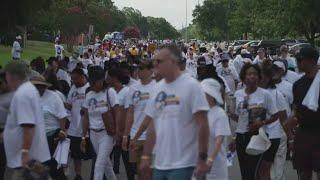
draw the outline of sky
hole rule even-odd
[[[121,9],[124,7],[132,7],[141,11],[142,15],[144,16],[163,17],[169,22],[177,29],[181,29],[181,28],[186,26],[186,1],[187,1],[187,20],[188,24],[190,24],[192,20],[192,12],[195,7],[197,4],[202,2],[202,0],[117,0],[113,0],[113,1],[118,8]]]

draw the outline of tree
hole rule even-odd
[[[202,6],[196,6],[196,7],[193,12],[193,23],[198,25],[201,33],[202,33],[207,40],[220,40],[227,39],[228,37],[228,22],[227,18],[228,10],[228,5],[227,0],[205,0]]]
[[[162,18],[147,17],[149,33],[149,38],[154,39],[174,39],[178,37],[179,37],[179,33],[166,19]]]
[[[131,38],[138,38],[136,39],[140,38],[140,29],[139,31],[138,27],[130,26],[128,27],[127,27],[123,30],[124,36],[126,39]]]

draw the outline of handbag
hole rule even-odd
[[[108,111],[104,113],[102,113],[102,117],[106,131],[109,136],[115,136],[116,134],[116,123],[115,116],[113,112],[112,108],[110,104],[109,94],[108,93],[108,89],[106,93],[107,99],[107,105]]]
[[[246,148],[246,153],[250,155],[258,155],[262,154],[270,148],[271,144],[271,143],[265,132],[266,131],[262,128],[259,129],[259,134],[255,135],[252,136],[249,143],[248,144]]]

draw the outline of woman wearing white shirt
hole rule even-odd
[[[274,159],[274,153],[277,149],[277,144],[273,144],[264,154],[255,156],[246,153],[246,148],[252,136],[257,133],[260,127],[264,127],[274,122],[278,119],[277,114],[278,111],[276,106],[274,100],[269,92],[257,86],[261,78],[261,71],[258,65],[247,64],[243,66],[241,71],[240,76],[241,81],[245,84],[245,88],[239,90],[235,93],[236,101],[236,116],[232,119],[236,119],[238,123],[236,130],[237,137],[234,140],[233,145],[236,144],[236,148],[241,172],[242,179],[262,179],[266,177],[270,176],[270,168],[268,172],[268,163],[270,159]]]
[[[52,84],[47,83],[44,77],[40,76],[31,78],[31,81],[39,91],[41,103],[42,111],[44,115],[44,119],[45,129],[51,156],[52,157],[54,153],[58,143],[58,141],[62,141],[66,138],[65,125],[68,116],[62,100],[60,98],[56,92],[46,89]],[[56,160],[52,158],[49,163],[50,169],[50,176],[54,179],[67,179],[62,168],[57,169],[57,164]]]
[[[125,85],[129,83],[129,79],[124,77],[120,68],[111,68],[108,72],[106,81],[108,85],[109,85],[114,88],[117,93],[117,96],[119,104],[119,112],[117,116],[117,123],[118,121],[117,127],[116,144],[113,150],[114,170],[116,174],[120,174],[119,168],[120,170],[120,159],[121,155],[125,168],[127,174],[127,178],[128,180],[132,180],[134,179],[134,175],[135,173],[133,168],[129,162],[129,152],[121,149],[122,139],[123,134],[125,127],[126,112],[125,105],[126,100],[129,93],[129,87]]]
[[[279,144],[277,151],[273,152],[275,156],[274,156],[273,162],[271,158],[268,165],[271,169],[271,176],[270,174],[271,179],[284,179],[284,174],[285,166],[287,151],[287,138],[290,142],[293,139],[290,131],[286,128],[285,124],[288,116],[288,109],[290,109],[290,106],[282,92],[276,87],[275,83],[277,82],[277,78],[274,78],[277,68],[273,66],[272,62],[264,62],[262,65],[262,71],[263,77],[261,83],[261,87],[267,88],[265,89],[270,92],[276,103],[278,111],[278,115],[279,119],[266,127],[265,126],[266,133],[268,133],[270,141],[274,144],[275,143]]]
[[[114,144],[114,140],[113,136],[108,135],[106,129],[104,119],[102,116],[107,113],[109,118],[114,118],[113,113],[118,103],[116,92],[113,88],[106,88],[106,84],[104,79],[105,75],[104,70],[99,66],[94,66],[89,69],[89,81],[91,86],[91,90],[86,95],[85,101],[83,107],[84,108],[83,127],[81,146],[82,150],[85,151],[86,143],[85,138],[89,128],[90,130],[89,135],[94,149],[97,156],[95,164],[94,173],[94,180],[102,180],[105,174],[108,180],[117,180],[110,160],[110,154],[113,148]]]
[[[206,95],[206,97],[210,107],[210,111],[208,113],[208,119],[210,131],[209,142],[208,158],[207,163],[211,169],[209,173],[207,174],[206,179],[209,180],[228,180],[228,174],[226,146],[226,137],[230,136],[231,132],[228,118],[225,112],[218,104],[223,104],[223,101],[221,93],[221,85],[216,80],[212,79],[206,79],[201,82],[202,87]]]

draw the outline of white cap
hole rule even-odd
[[[286,71],[286,67],[284,63],[280,61],[274,61],[273,64],[282,69],[285,71]]]
[[[221,93],[221,86],[218,81],[217,81],[213,79],[209,78],[207,79],[206,79],[201,82],[201,86],[206,94],[210,95],[212,97],[216,99],[214,100],[216,100],[218,104],[222,105],[223,103],[223,101]]]
[[[20,35],[16,36],[16,38],[17,40],[21,40],[22,39],[21,35]]]

